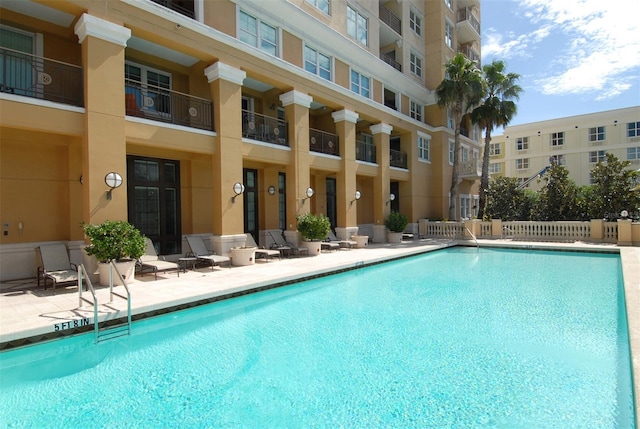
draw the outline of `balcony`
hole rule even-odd
[[[480,34],[481,30],[479,21],[472,13],[471,7],[457,9],[457,22],[456,26],[458,31],[458,41],[461,45],[475,41],[480,41]]]
[[[386,24],[399,35],[403,34],[401,33],[402,24],[401,19],[395,15],[387,8],[381,4],[379,6],[379,14],[380,20]]]
[[[402,65],[396,61],[394,57],[395,55],[393,56],[388,53],[380,52],[380,58],[386,63],[390,65],[397,70],[401,72],[402,70]],[[395,50],[393,53],[395,54]]]
[[[376,148],[374,144],[363,141],[356,141],[356,160],[366,162],[373,163],[377,163],[376,154]]]
[[[189,1],[179,0],[151,0],[151,1],[179,13],[192,19],[195,19],[194,4],[193,0]],[[190,8],[183,5],[185,3],[190,4]]]
[[[408,169],[407,156],[406,152],[403,152],[398,150],[390,149],[390,166],[399,168]]]
[[[475,158],[470,160],[460,162],[459,166],[460,168],[459,172],[459,176],[461,179],[474,181],[480,179],[482,174],[482,160]]]
[[[470,44],[466,44],[464,45],[460,45],[458,49],[458,52],[463,53],[469,60],[474,61],[480,63],[481,61],[480,55],[478,53]]]
[[[152,120],[205,130],[213,131],[213,103],[209,100],[151,85],[125,78],[125,107],[127,116],[141,117]]]
[[[288,125],[286,121],[260,114],[247,110],[242,110],[242,127],[243,137],[262,142],[274,144],[282,146],[289,146],[288,141]]]
[[[0,48],[0,63],[3,67],[0,71],[0,92],[12,94],[54,102],[80,107],[84,107],[83,90],[83,71],[81,67],[5,48]]]
[[[332,155],[339,156],[338,136],[337,135],[314,129],[309,129],[310,141],[310,145],[309,147],[310,151],[315,152]]]

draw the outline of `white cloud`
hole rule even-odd
[[[598,0],[524,0],[525,14],[535,23],[539,23],[544,28],[560,32],[566,40],[565,50],[559,53],[548,75],[536,81],[544,94],[578,94],[598,92],[598,99],[610,98],[623,92],[632,86],[629,80],[640,78],[640,21],[637,16],[637,0],[617,0],[613,2]]]
[[[506,35],[499,34],[496,30],[492,28],[486,31],[484,35],[485,39],[482,45],[482,53],[486,56],[494,56],[507,59],[509,58],[522,57],[524,58],[532,56],[531,47],[538,43],[548,36],[550,32],[550,26],[544,26],[532,32],[516,36],[513,32]],[[507,42],[502,39],[509,39]]]

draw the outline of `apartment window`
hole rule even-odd
[[[640,137],[640,122],[630,122],[632,123],[627,123],[627,137]]]
[[[351,89],[352,91],[361,95],[365,97],[370,98],[370,78],[356,71],[352,70],[351,73]]]
[[[454,30],[453,23],[452,25],[449,21],[445,21],[445,42],[448,47],[452,49],[453,49],[453,38]]]
[[[422,121],[423,115],[423,107],[422,105],[415,102],[415,101],[411,100],[410,105],[410,116],[414,119],[419,120],[417,121]]]
[[[460,213],[461,219],[467,219],[471,218],[471,202],[472,200],[469,195],[461,195],[460,198]]]
[[[410,69],[412,73],[419,77],[422,77],[422,69],[423,59],[419,56],[412,52],[410,54]]]
[[[602,150],[598,151],[590,151],[589,154],[589,163],[595,164],[596,163],[600,161],[604,161],[606,158],[606,151]]]
[[[430,141],[431,137],[422,133],[418,133],[418,156],[419,160],[430,162]]]
[[[560,146],[564,144],[564,132],[559,132],[555,133],[551,133],[550,136],[550,145],[553,146]]]
[[[501,153],[501,143],[490,143],[489,149],[490,151],[490,156],[494,156],[502,154]]]
[[[305,0],[309,3],[313,5],[320,10],[328,15],[330,14],[330,0]]]
[[[502,163],[490,163],[489,166],[489,173],[492,174],[501,173],[502,169]]]
[[[142,112],[149,115],[161,116],[168,117],[171,113],[171,96],[168,90],[171,90],[171,74],[166,73],[159,70],[128,62],[125,62],[125,76],[126,80],[125,93],[135,99],[136,107]]]
[[[310,46],[305,46],[304,56],[305,58],[305,70],[317,75],[324,79],[331,81],[331,57],[323,54],[316,50],[309,47]]]
[[[600,141],[604,141],[605,139],[605,127],[603,126],[598,126],[600,127],[595,127],[589,128],[588,138],[590,142]]]
[[[469,148],[465,147],[466,146],[461,146],[461,161],[464,162],[469,161],[469,155],[470,153]]]
[[[515,160],[516,164],[516,169],[519,170],[528,169],[529,167],[529,159],[527,158],[523,158],[521,159],[517,159]]]
[[[240,11],[240,32],[239,36],[240,40],[274,56],[277,56],[277,30],[276,28],[261,21],[243,11]]]
[[[560,166],[565,166],[566,164],[566,155],[562,154],[560,155],[555,155],[550,157],[550,161]]]
[[[454,123],[453,112],[451,108],[448,108],[447,111],[447,127],[451,129],[454,129]]]
[[[454,163],[455,155],[455,143],[453,140],[449,140],[449,164],[453,165],[452,164]]]
[[[633,161],[636,160],[640,160],[640,147],[630,147],[628,148],[627,149],[627,160]]]
[[[368,22],[367,18],[358,12],[349,5],[347,8],[347,32],[349,36],[355,39],[363,45],[367,45],[368,39]]]
[[[528,150],[529,148],[529,137],[519,137],[521,138],[516,138],[516,150]]]
[[[422,36],[422,15],[418,13],[413,9],[410,9],[409,21],[410,29],[414,31],[418,36]]]
[[[473,140],[475,141],[479,141],[480,139],[480,127],[476,125],[474,125],[473,128]]]

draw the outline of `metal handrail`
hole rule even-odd
[[[475,243],[478,250],[479,250],[479,244],[475,236],[467,226],[465,225],[464,227],[465,229],[473,239]]]
[[[129,332],[131,328],[131,297],[130,292],[128,286],[125,281],[118,269],[116,265],[114,260],[110,260],[110,302],[112,304],[114,295],[127,300],[127,320]],[[113,273],[114,269],[125,290],[127,295],[126,297],[117,293],[113,292]]]
[[[86,278],[89,289],[93,297],[94,315],[94,334],[97,343],[99,330],[98,313],[98,302],[94,287],[93,286],[89,276],[86,277]],[[81,308],[83,302],[92,303],[87,299],[82,297],[83,283],[83,274],[87,271],[82,263],[78,267],[79,305]]]

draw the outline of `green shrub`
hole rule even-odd
[[[408,224],[408,220],[407,216],[398,212],[392,211],[387,217],[384,222],[387,229],[392,232],[403,232]]]
[[[137,259],[143,255],[146,249],[146,239],[136,227],[125,221],[106,221],[100,224],[83,224],[85,235],[90,239],[90,243],[86,248],[87,255],[94,255],[99,262],[108,262],[112,260],[116,261],[129,258],[132,259]]]
[[[312,241],[325,239],[328,235],[331,229],[330,219],[325,214],[314,215],[310,213],[298,215],[297,218],[297,230],[304,239]]]

